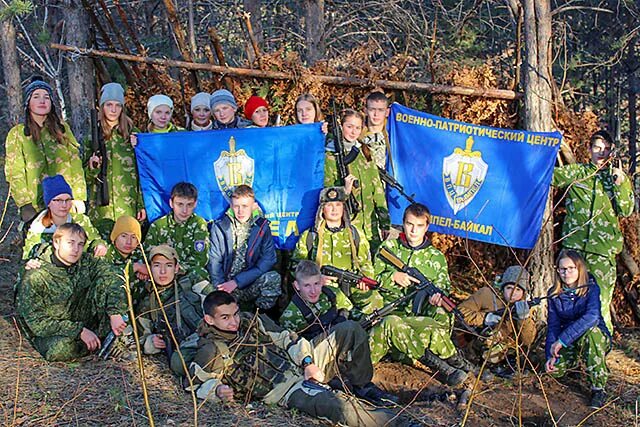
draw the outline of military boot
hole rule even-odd
[[[449,358],[445,360],[449,365],[457,369],[463,370],[468,373],[473,373],[476,377],[480,372],[480,367],[471,362],[467,359],[459,351]],[[484,369],[482,373],[481,380],[484,381],[490,381],[493,379],[493,375],[489,369]]]
[[[419,360],[420,362],[428,367],[436,373],[435,378],[442,383],[451,386],[456,386],[462,383],[467,377],[467,373],[460,369],[455,368],[450,365],[444,360],[440,358],[428,349],[426,349],[424,355]]]

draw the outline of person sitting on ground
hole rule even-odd
[[[527,347],[532,344],[536,336],[536,325],[530,314],[530,308],[526,298],[529,292],[529,273],[522,266],[509,266],[499,280],[500,294],[491,286],[486,286],[479,289],[466,300],[458,305],[467,325],[481,329],[488,329],[488,337],[478,335],[471,343],[471,349],[481,352],[481,359],[486,360],[497,375],[504,376],[511,376],[514,367],[494,366],[504,361],[508,354],[516,351],[516,343],[521,347]]]
[[[34,256],[40,245],[50,243],[57,227],[65,223],[78,223],[86,231],[89,241],[88,246],[95,257],[103,257],[107,251],[106,243],[102,239],[86,214],[72,212],[73,193],[71,188],[62,175],[56,175],[52,177],[47,177],[42,181],[43,198],[47,208],[34,218],[28,230],[23,249],[22,260],[28,260]]]
[[[282,292],[280,274],[273,270],[277,259],[269,222],[263,215],[255,200],[255,194],[252,188],[246,185],[240,185],[235,188],[231,195],[230,207],[223,217],[210,224],[210,237],[209,266],[210,280],[216,289],[231,293],[242,303],[265,311],[273,308]]]
[[[403,422],[393,410],[373,407],[341,392],[337,393],[321,383],[339,374],[353,389],[356,395],[374,400],[380,397],[389,396],[372,383],[373,369],[370,360],[366,333],[361,329],[351,327],[351,322],[344,322],[334,328],[328,338],[310,342],[290,331],[281,328],[263,314],[241,313],[234,297],[226,292],[216,291],[208,295],[204,302],[204,319],[198,330],[195,342],[191,345],[197,349],[189,368],[197,397],[214,402],[222,402],[260,400],[267,404],[277,404],[337,423],[352,426],[370,426],[397,425]],[[190,341],[181,344],[181,352]]]
[[[195,332],[198,325],[203,317],[202,304],[205,298],[214,289],[206,279],[196,283],[192,283],[189,275],[178,278],[177,274],[180,269],[179,256],[174,248],[163,243],[150,249],[149,258],[153,283],[149,280],[145,285],[145,293],[135,312],[140,314],[137,318],[141,328],[140,342],[145,354],[155,354],[165,351],[170,360],[174,346],[158,301],[154,286],[157,291],[171,328],[178,342]]]
[[[244,108],[244,114],[247,119],[252,121],[252,126],[263,128],[269,126],[269,106],[267,102],[264,98],[258,96],[252,95],[246,102]]]
[[[209,234],[206,220],[194,212],[197,206],[198,190],[193,184],[186,182],[179,182],[172,189],[169,203],[172,211],[153,222],[150,227],[145,239],[144,244],[148,251],[151,247],[163,244],[168,244],[175,248],[180,255],[182,270],[181,275],[189,275],[195,283],[210,278],[207,269],[209,246]]]
[[[20,326],[24,334],[36,350],[48,361],[68,361],[80,358],[100,348],[101,341],[111,330],[119,336],[127,326],[121,314],[126,313],[127,305],[121,279],[117,271],[105,261],[83,252],[88,236],[82,227],[75,223],[66,223],[59,226],[53,235],[52,245],[42,252],[39,258],[40,263],[39,267],[23,272],[16,285],[16,310]]]
[[[192,117],[187,129],[192,131],[211,130],[213,126],[212,114],[210,106],[211,96],[208,92],[199,92],[191,98],[191,104],[190,109]]]
[[[579,361],[583,361],[586,367],[588,381],[591,386],[591,408],[601,408],[606,400],[605,388],[609,373],[606,362],[606,357],[611,348],[611,336],[603,318],[600,305],[600,289],[594,277],[588,271],[585,261],[576,250],[562,250],[556,260],[556,277],[555,282],[548,292],[548,325],[545,350],[547,361],[545,365],[546,371],[556,378],[560,378],[570,369],[574,368]]]
[[[224,129],[243,128],[250,126],[253,123],[236,115],[238,108],[236,101],[232,93],[225,89],[220,89],[212,93],[210,103],[210,107],[215,119],[212,128],[216,130]]]

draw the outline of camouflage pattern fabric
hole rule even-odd
[[[272,308],[276,303],[282,292],[282,280],[280,274],[274,270],[263,274],[256,280],[248,286],[242,289],[237,288],[231,293],[239,302],[245,305],[255,306],[265,310]]]
[[[134,307],[138,304],[144,292],[144,285],[137,277],[134,271],[133,264],[143,260],[143,256],[139,247],[134,250],[130,255],[126,257],[122,255],[112,243],[107,244],[107,252],[103,259],[107,262],[115,267],[119,276],[125,278],[125,269],[127,270],[129,281],[129,285],[132,296]]]
[[[104,236],[108,235],[112,228],[116,219],[124,215],[136,217],[137,212],[144,208],[142,193],[140,189],[134,149],[129,140],[125,140],[117,128],[112,131],[111,137],[104,141],[106,150],[107,162],[107,169],[106,178],[109,198],[107,206],[99,206],[98,189],[100,185],[98,181],[100,168],[91,169],[87,167],[85,172],[90,190],[89,203],[89,214],[93,222]],[[88,159],[94,153],[89,140],[87,142],[84,150],[85,156],[85,164],[88,164]],[[138,133],[139,129],[133,129],[132,133]]]
[[[169,244],[175,249],[179,256],[180,274],[188,274],[196,282],[210,279],[206,268],[209,254],[209,234],[206,221],[195,213],[183,223],[178,223],[174,218],[173,211],[152,223],[150,227],[144,242],[146,251],[150,251],[152,247],[161,244]]]
[[[308,324],[303,314],[294,302],[290,302],[280,317],[279,322],[284,328],[292,331],[299,332],[307,328]],[[316,316],[320,316],[330,310],[332,305],[329,298],[326,294],[321,293],[318,301],[314,304],[307,302],[307,305]],[[332,288],[336,296],[336,309],[341,310],[343,309],[349,311],[353,310],[353,304],[340,289]]]
[[[42,218],[46,215],[46,210],[38,215],[31,224],[24,243],[22,259],[25,260],[33,256],[34,250],[37,251],[37,247],[43,244],[51,244],[53,235],[57,228],[55,224],[46,229],[42,223]],[[72,212],[68,216],[67,223],[76,223],[82,226],[87,234],[87,243],[85,246],[85,251],[91,252],[95,246],[100,244],[107,246],[106,242],[102,240],[100,235],[87,215]]]
[[[362,230],[370,244],[372,255],[376,252],[381,242],[381,231],[390,229],[390,219],[386,199],[384,186],[380,179],[378,170],[374,161],[367,161],[363,154],[359,153],[355,160],[348,165],[349,171],[359,180],[359,187],[353,189],[354,196],[360,206],[360,211],[354,219],[352,223]],[[327,152],[325,160],[325,177],[324,181],[325,187],[341,185],[338,175],[335,157],[333,153]]]
[[[21,207],[30,204],[38,211],[45,209],[41,184],[42,180],[47,176],[62,175],[70,186],[76,200],[86,200],[87,191],[82,163],[79,152],[79,146],[68,125],[64,124],[65,131],[64,135],[65,143],[60,145],[46,128],[42,128],[40,141],[34,141],[32,137],[24,136],[24,124],[19,124],[11,129],[7,135],[6,142],[5,176],[11,188],[11,193],[17,206]]]
[[[109,315],[124,314],[127,308],[122,280],[112,266],[85,253],[77,263],[71,266],[65,266],[56,259],[50,246],[40,256],[41,268],[26,271],[17,285],[16,294],[16,310],[24,333],[36,349],[47,361],[62,361],[71,360],[87,354],[86,347],[79,337],[83,327],[90,329],[100,338],[104,338],[110,330]]]
[[[248,221],[244,223],[241,223],[235,219],[235,216],[231,216],[231,221],[232,233],[234,237],[234,248],[232,264],[230,274],[230,276],[234,277],[245,269],[246,265],[246,254],[248,246],[248,241],[251,229],[258,217],[253,217]]]
[[[563,347],[560,351],[560,356],[555,365],[558,370],[550,374],[557,379],[564,376],[567,370],[575,368],[581,359],[586,366],[588,380],[593,388],[604,388],[608,379],[609,371],[606,364],[606,355],[611,347],[610,339],[598,326],[594,326],[586,332],[572,345],[568,347]]]
[[[363,133],[362,143],[366,145],[370,148],[373,160],[378,168],[385,169],[387,161],[387,148],[389,144],[386,132],[371,132],[365,129]]]
[[[630,180],[626,175],[621,185],[616,185],[610,172],[607,168],[599,170],[593,163],[587,164],[572,164],[555,168],[552,183],[555,187],[568,189],[565,204],[567,212],[563,225],[563,248],[574,249],[583,254],[591,273],[595,275],[601,290],[601,310],[609,331],[613,331],[610,312],[610,304],[616,279],[615,266],[615,256],[622,251],[624,241],[618,222],[617,216],[628,216],[633,213],[634,205],[633,191]]]

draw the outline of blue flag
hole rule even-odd
[[[563,136],[558,132],[544,133],[486,127],[446,119],[407,108],[398,104],[392,104],[388,127],[395,177],[416,200],[427,205],[432,214],[430,230],[485,242],[526,249],[533,248],[538,238],[556,157]],[[392,223],[401,223],[403,212],[408,203],[392,189],[387,196]]]
[[[283,249],[293,249],[300,233],[313,225],[318,204],[319,193],[323,186],[324,166],[324,138],[320,124],[277,127],[236,129],[192,132],[176,132],[161,134],[139,134],[136,152],[141,186],[148,217],[152,221],[170,212],[169,200],[172,187],[178,182],[185,181],[194,184],[198,190],[198,203],[195,212],[209,221],[220,218],[229,207],[229,198],[233,187],[245,183],[254,189],[257,201],[265,215],[271,222],[271,230],[274,236],[276,247]]]

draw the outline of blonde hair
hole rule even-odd
[[[576,267],[578,272],[578,278],[573,287],[578,288],[576,292],[577,296],[584,297],[587,293],[588,289],[586,286],[589,280],[589,276],[588,269],[584,260],[584,259],[577,251],[569,249],[564,249],[559,254],[555,262],[556,269],[555,276],[555,281],[550,291],[550,295],[559,295],[562,291],[563,282],[558,272],[559,264],[561,260],[567,258],[572,260]]]
[[[318,99],[309,93],[306,93],[301,95],[296,99],[294,107],[295,111],[295,117],[296,123],[300,123],[297,112],[297,106],[300,101],[306,101],[311,103],[314,107],[315,113],[314,122],[319,122],[323,121],[324,117],[322,112],[320,106]]]

